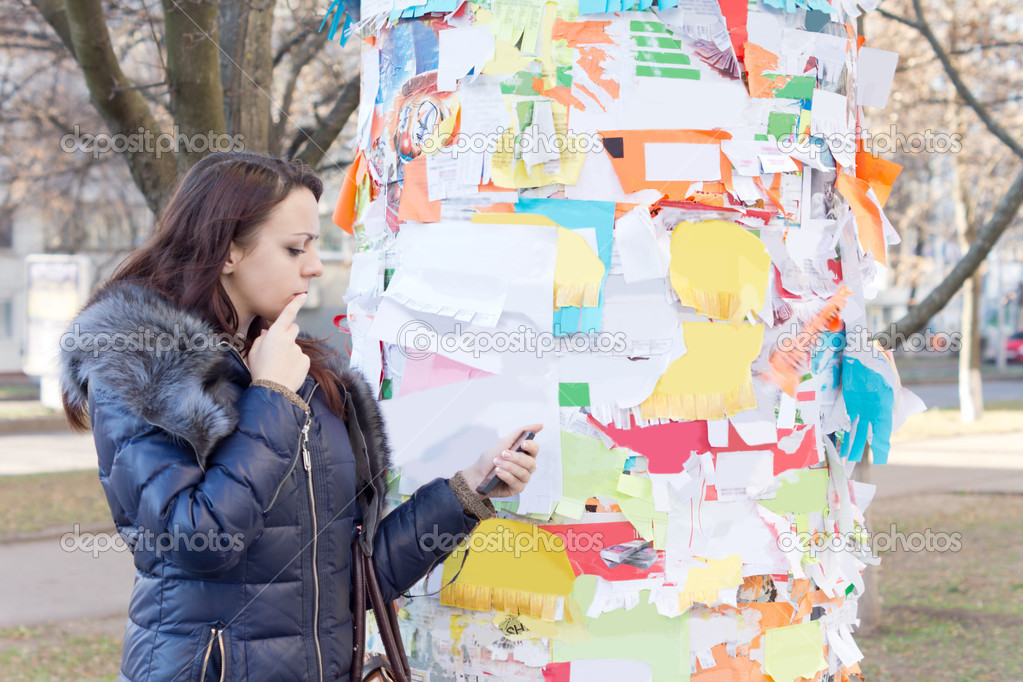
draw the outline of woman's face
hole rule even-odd
[[[221,281],[239,315],[240,331],[246,330],[257,314],[271,323],[296,294],[307,292],[311,279],[322,275],[323,269],[314,243],[319,236],[319,216],[316,199],[311,191],[303,187],[292,191],[273,211],[265,223],[259,227],[255,242],[246,252],[236,244],[232,244],[229,258],[222,271]]]

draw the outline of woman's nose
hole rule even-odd
[[[307,262],[305,266],[306,276],[313,278],[322,276],[323,272],[323,265],[318,255],[319,254],[312,250],[311,257]]]

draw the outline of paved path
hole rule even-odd
[[[871,482],[878,486],[876,494],[878,498],[941,492],[972,492],[1023,493],[1023,431],[1011,433],[975,435],[894,443],[889,458],[890,464],[871,467]],[[854,469],[853,478],[858,478]]]
[[[955,408],[959,407],[958,383],[954,382],[944,383],[916,385],[906,384],[908,388],[920,397],[928,407]],[[1023,380],[985,380],[982,384],[982,390],[985,403],[991,403],[1018,400],[1023,400]]]
[[[108,551],[95,554],[87,551],[65,551],[59,538],[38,541],[0,544],[0,628],[49,622],[126,614],[135,573],[131,553]]]
[[[7,435],[0,436],[0,475],[5,475],[92,469],[97,468],[97,458],[92,434],[48,433],[41,434]]]
[[[21,625],[126,614],[135,573],[131,553],[111,550],[94,554],[90,551],[65,551],[59,537],[28,542],[0,543],[0,628]],[[0,436],[0,475],[95,469],[97,464],[92,434],[40,434]]]

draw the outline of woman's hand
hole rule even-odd
[[[271,326],[255,339],[248,354],[248,361],[253,381],[260,379],[276,382],[296,392],[302,386],[311,364],[308,356],[303,353],[296,341],[300,329],[294,322],[298,311],[306,300],[307,294],[301,294],[288,303]]]
[[[467,482],[474,491],[494,468],[500,481],[488,495],[475,494],[484,499],[488,497],[499,498],[514,496],[524,489],[536,468],[536,458],[539,452],[539,444],[534,440],[525,441],[522,445],[523,452],[511,452],[510,450],[525,431],[539,432],[543,427],[542,423],[523,426],[502,438],[484,452],[476,462],[462,472]]]

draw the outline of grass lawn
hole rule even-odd
[[[1023,559],[1023,496],[1005,495],[942,494],[878,500],[872,508],[874,529],[886,529],[894,522],[901,533],[922,531],[961,533],[961,550],[941,552],[907,552],[901,548],[883,554],[880,569],[883,625],[875,636],[856,638],[866,660],[862,665],[867,680],[1023,680],[1023,654],[1018,647],[1023,638],[1023,577],[1017,569]]]
[[[64,414],[61,410],[53,409],[45,407],[37,401],[29,400],[0,400],[0,421],[28,419],[43,417],[50,417]]]
[[[9,400],[24,400],[26,401],[39,399],[39,387],[32,385],[19,385],[0,385],[0,400],[6,401]]]
[[[58,530],[62,533],[71,531],[74,522],[86,527],[108,522],[113,527],[107,502],[95,470],[80,471],[12,476],[0,476],[0,538],[9,537],[13,535],[48,530]]]
[[[113,618],[89,619],[63,623],[0,629],[0,678],[6,682],[52,682],[74,680],[78,682],[113,682],[117,676],[120,660],[125,621],[124,617],[118,616]]]

